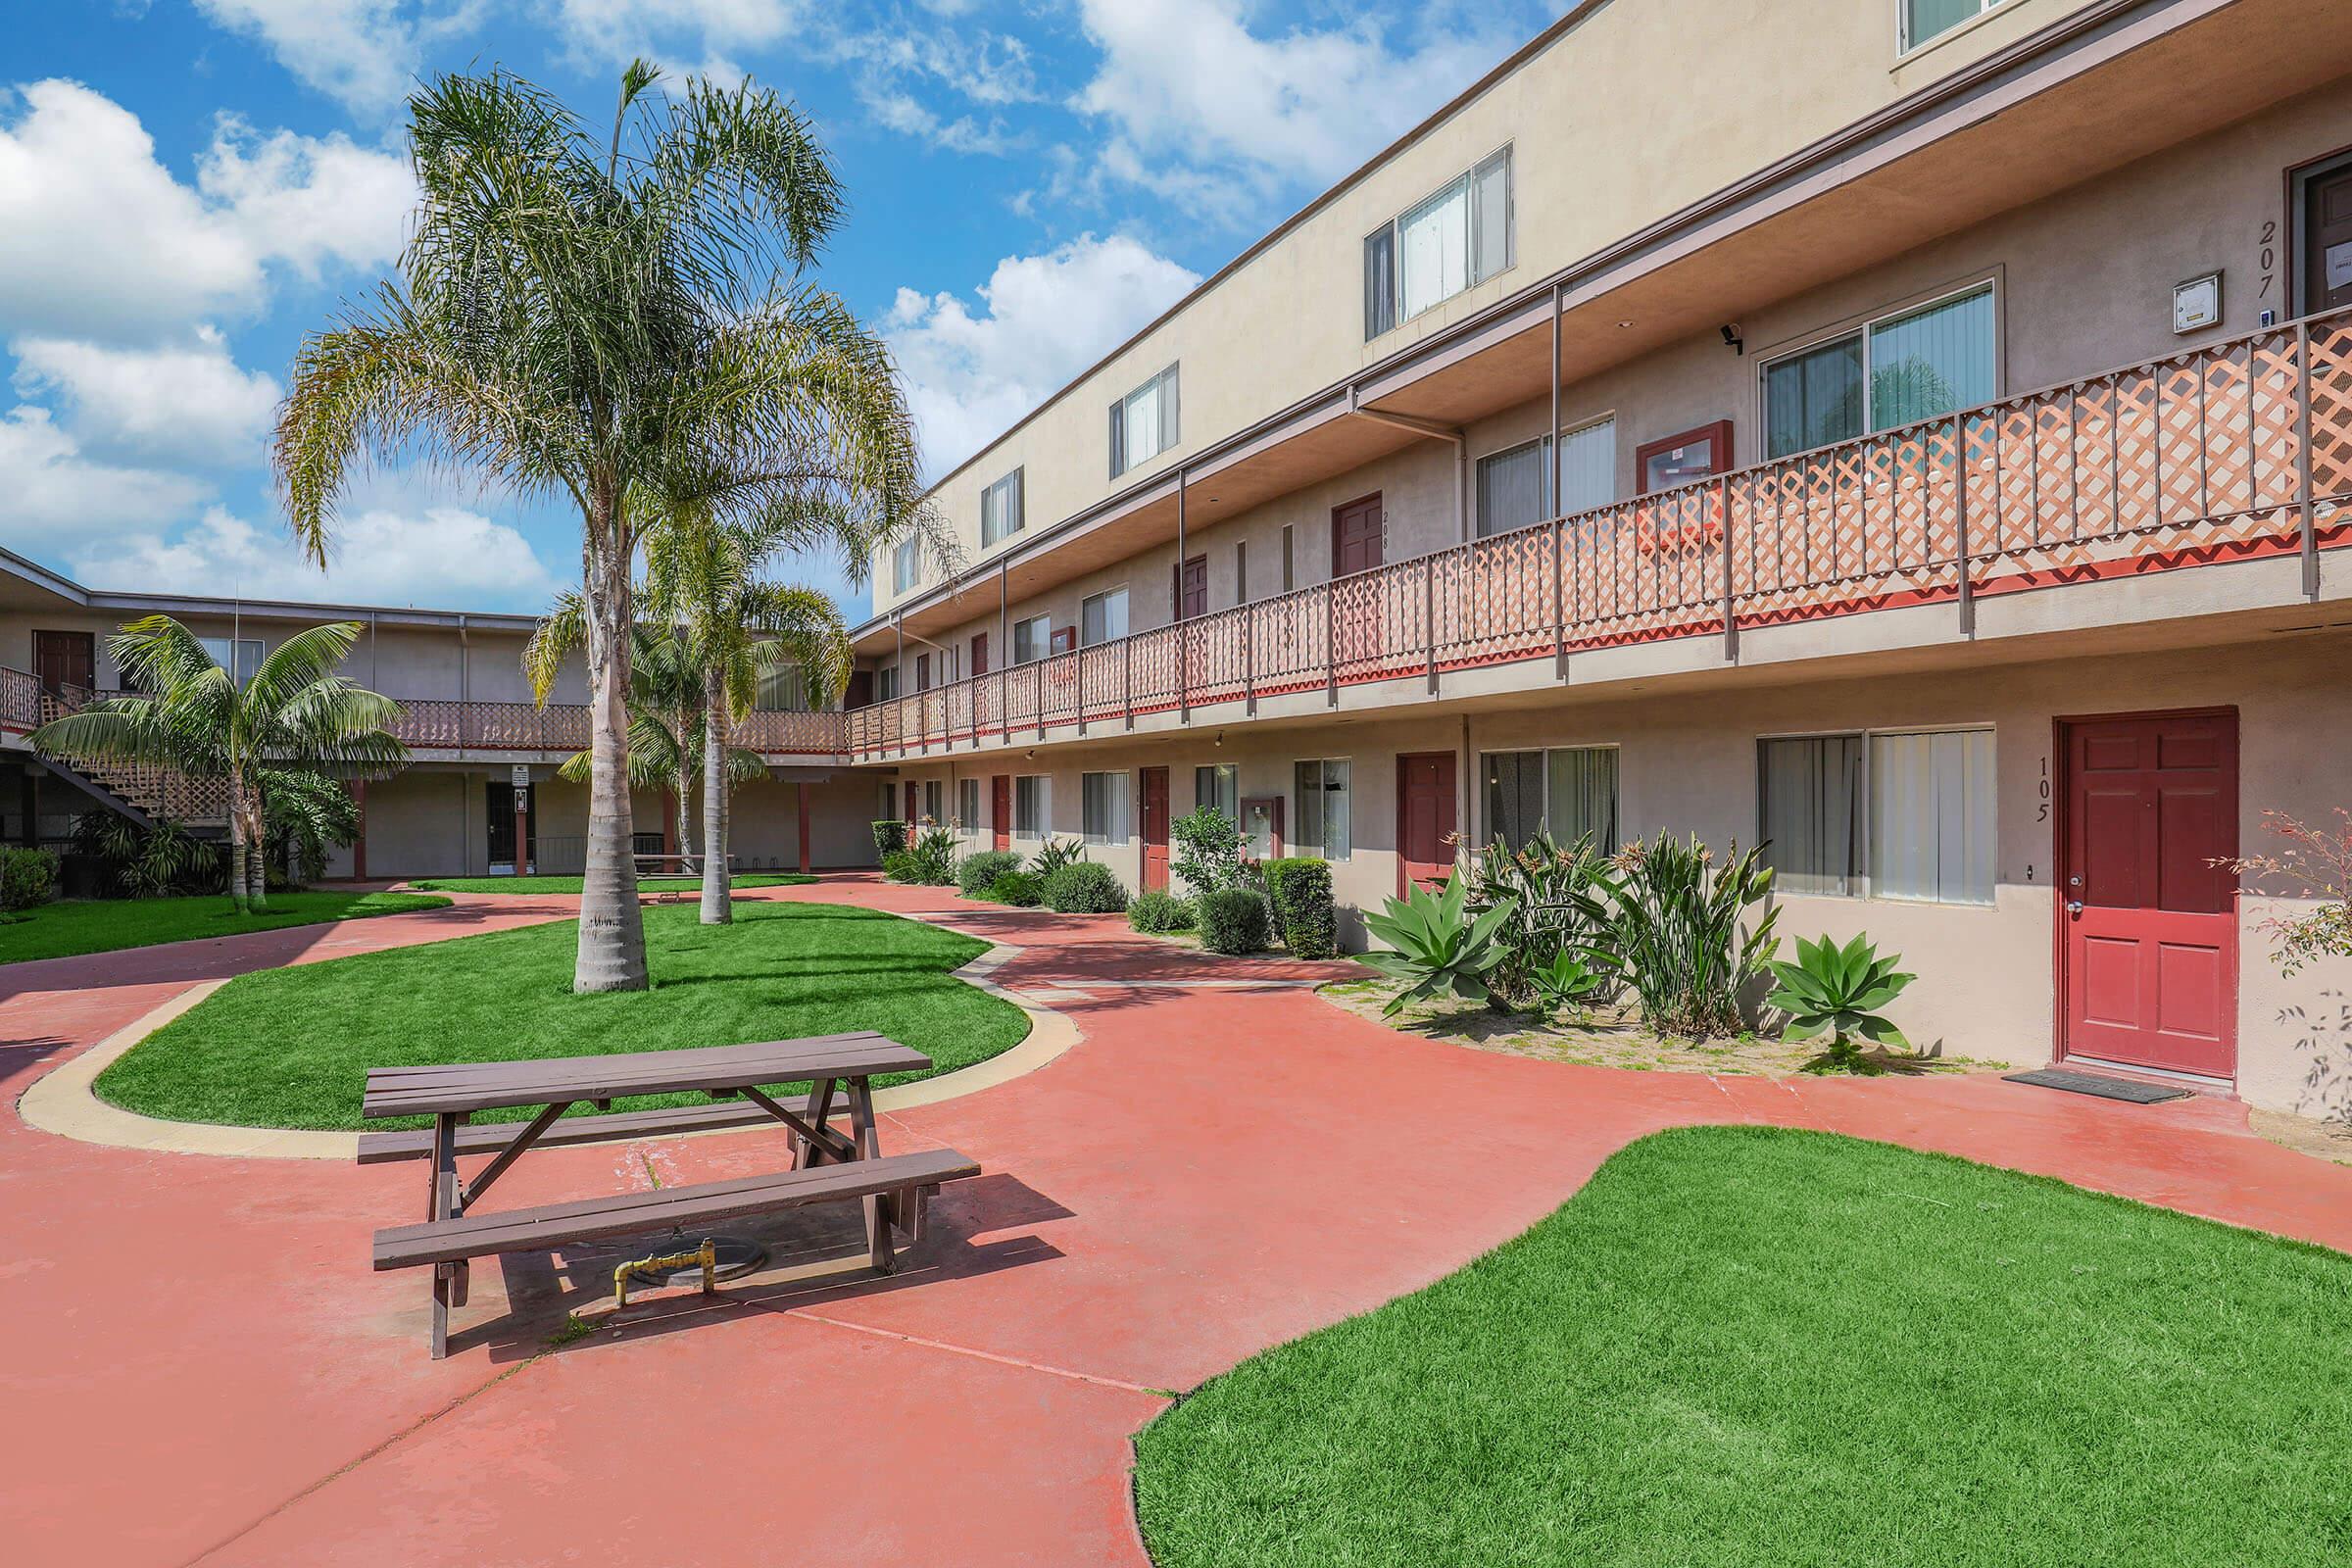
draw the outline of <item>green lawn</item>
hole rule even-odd
[[[40,906],[0,920],[0,964],[49,957],[104,953],[145,946],[446,906],[448,898],[419,894],[305,891],[270,893],[265,913],[239,917],[225,894],[139,900],[63,901]]]
[[[1161,1565],[1604,1564],[1619,1568],[1737,1564],[2279,1566],[2352,1562],[2352,1258],[1986,1167],[1822,1134],[1713,1127],[1665,1133],[1621,1151],[1573,1200],[1522,1237],[1424,1291],[1254,1358],[1171,1408],[1138,1439],[1137,1500],[1147,1539]]]
[[[409,885],[422,890],[475,894],[539,895],[582,893],[582,876],[524,875],[510,876],[417,879]],[[739,873],[732,878],[732,886],[738,889],[809,884],[817,878],[797,873]],[[639,892],[696,891],[701,885],[700,877],[644,877],[638,883]]]
[[[578,927],[570,920],[240,976],[127,1054],[98,1078],[99,1096],[132,1110],[176,1119],[293,1128],[395,1127],[403,1122],[363,1123],[358,1111],[368,1066],[519,1058],[719,1045],[873,1029],[925,1053],[942,1072],[996,1055],[1025,1038],[1029,1020],[1018,1007],[949,976],[987,944],[877,911],[823,905],[738,904],[732,925],[702,926],[692,906],[653,906],[645,919],[653,990],[578,997],[569,990]],[[624,1099],[616,1109],[703,1102],[704,1096]],[[482,1119],[519,1119],[529,1110],[486,1113]]]

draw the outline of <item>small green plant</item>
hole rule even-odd
[[[1773,932],[1779,909],[1766,909],[1751,926],[1744,917],[1769,894],[1774,876],[1755,848],[1741,854],[1735,843],[1726,865],[1714,867],[1712,851],[1694,835],[1687,842],[1668,837],[1630,843],[1574,897],[1586,931],[1571,944],[1592,965],[1628,985],[1641,999],[1644,1022],[1657,1034],[1699,1040],[1736,1035],[1742,1026],[1741,994],[1764,970],[1778,944]]]
[[[923,830],[912,837],[906,851],[914,862],[914,881],[922,885],[947,886],[956,884],[956,841],[952,830],[936,827]]]
[[[1267,946],[1270,929],[1270,909],[1264,897],[1252,889],[1229,887],[1200,896],[1197,906],[1201,945],[1209,951],[1234,956],[1260,952]]]
[[[911,851],[900,849],[885,853],[881,859],[882,870],[886,880],[906,884],[914,884],[920,882],[921,864]]]
[[[222,846],[198,840],[174,820],[159,816],[143,827],[109,809],[83,813],[74,819],[71,842],[74,853],[96,861],[99,883],[108,897],[149,898],[199,894],[223,890],[229,865]]]
[[[1329,863],[1319,859],[1298,858],[1268,861],[1265,869],[1273,910],[1284,944],[1293,956],[1304,959],[1330,958],[1337,953],[1337,917]]]
[[[1588,836],[1564,845],[1540,829],[1515,848],[1499,839],[1462,861],[1469,888],[1467,907],[1476,912],[1510,901],[1517,908],[1501,932],[1508,954],[1489,977],[1490,987],[1514,1005],[1542,1001],[1534,979],[1536,971],[1547,967],[1562,951],[1582,952],[1591,946],[1594,927],[1585,896],[1591,893],[1596,873],[1607,869]]]
[[[987,888],[1002,874],[1018,869],[1021,858],[1014,852],[990,850],[977,852],[963,859],[957,867],[956,882],[960,893],[967,898],[982,898]]]
[[[1115,913],[1127,908],[1127,892],[1107,865],[1082,860],[1063,865],[1042,879],[1041,893],[1046,906],[1060,913]]]
[[[1415,884],[1399,899],[1387,899],[1382,912],[1365,916],[1367,927],[1394,951],[1365,954],[1365,960],[1401,986],[1382,1010],[1391,1016],[1410,1003],[1442,995],[1493,1004],[1496,1002],[1486,978],[1508,955],[1501,933],[1517,908],[1508,900],[1473,916],[1466,911],[1467,886],[1458,868],[1440,893]]]
[[[1191,930],[1196,924],[1196,914],[1192,904],[1165,891],[1150,890],[1136,896],[1130,903],[1127,911],[1131,928],[1145,933],[1162,933]]]
[[[1041,879],[1031,872],[1015,870],[1003,873],[992,882],[982,896],[986,902],[1016,907],[1034,907],[1042,902]]]
[[[51,851],[35,848],[0,849],[0,911],[14,911],[31,907],[50,901],[55,895],[59,866],[58,857]]]
[[[907,847],[908,823],[899,819],[874,820],[870,825],[873,838],[878,854],[884,858]]]
[[[1898,997],[1916,976],[1895,971],[1900,955],[1880,956],[1864,934],[1858,934],[1841,948],[1827,934],[1815,942],[1796,941],[1796,961],[1774,960],[1769,967],[1780,984],[1767,1001],[1788,1014],[1784,1040],[1810,1040],[1827,1035],[1822,1052],[1803,1066],[1809,1072],[1848,1071],[1871,1076],[1901,1066],[1906,1059],[1890,1056],[1889,1048],[1909,1049],[1899,1029],[1878,1011]],[[1866,1051],[1864,1041],[1879,1049]]]
[[[1042,844],[1030,862],[1029,870],[1042,880],[1066,866],[1083,861],[1086,854],[1083,840],[1047,838]]]
[[[1243,838],[1235,821],[1213,807],[1204,805],[1171,824],[1171,870],[1196,897],[1244,885]]]
[[[1580,956],[1565,950],[1554,955],[1549,964],[1533,970],[1529,976],[1537,1002],[1545,1012],[1553,1014],[1569,1009],[1580,1020],[1589,1019],[1591,1006],[1606,985],[1606,976],[1590,968]]]

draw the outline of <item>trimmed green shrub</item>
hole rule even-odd
[[[1139,932],[1161,933],[1192,930],[1196,922],[1195,910],[1190,903],[1164,891],[1152,890],[1137,895],[1127,906],[1130,926]]]
[[[1270,911],[1265,898],[1251,889],[1229,888],[1202,895],[1198,904],[1198,920],[1202,946],[1212,952],[1238,956],[1263,951],[1267,945],[1270,926]]]
[[[0,850],[0,911],[21,910],[48,902],[54,897],[60,863],[57,856],[47,849],[21,848]]]
[[[1321,859],[1295,858],[1266,862],[1266,872],[1271,901],[1284,944],[1295,958],[1332,958],[1337,953],[1337,919],[1329,864]]]
[[[886,852],[882,857],[882,870],[886,879],[893,882],[911,884],[919,883],[922,875],[922,863],[912,852],[903,849]]]
[[[1041,879],[1029,872],[1015,870],[1005,872],[997,877],[982,896],[988,902],[1017,907],[1034,907],[1042,901]]]
[[[956,883],[962,896],[969,898],[982,898],[989,887],[1003,874],[1019,869],[1021,857],[1015,852],[989,850],[974,853],[963,859],[957,868]]]
[[[878,854],[885,858],[906,848],[908,825],[905,820],[889,819],[872,821],[870,827]]]
[[[1127,907],[1127,891],[1107,866],[1093,861],[1078,861],[1060,867],[1043,879],[1041,893],[1046,906],[1060,913],[1117,913]]]

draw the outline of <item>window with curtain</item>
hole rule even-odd
[[[1208,807],[1214,808],[1236,823],[1240,822],[1240,802],[1237,765],[1228,763],[1196,767],[1195,803],[1197,807]]]
[[[1613,854],[1619,846],[1617,807],[1618,753],[1613,747],[1581,747],[1486,754],[1486,838],[1499,838],[1514,848],[1525,844],[1537,831],[1546,831],[1562,845],[1590,836],[1598,854]]]
[[[834,695],[821,690],[812,692],[805,673],[797,665],[764,670],[760,673],[754,706],[760,710],[785,711],[829,711],[834,706]]]
[[[893,553],[893,593],[905,594],[915,586],[919,578],[919,542],[910,538],[896,546]]]
[[[897,665],[879,667],[875,672],[875,700],[879,702],[895,699],[899,694],[900,671]]]
[[[1013,623],[1013,663],[1023,664],[1046,657],[1052,646],[1052,625],[1050,615],[1041,615]]]
[[[1988,284],[1921,308],[1881,318],[1860,329],[1768,363],[1763,370],[1767,457],[1783,457],[1980,405],[1996,396],[1994,296]]]
[[[230,673],[235,684],[241,687],[251,680],[265,658],[263,641],[256,639],[232,639],[224,637],[202,637],[197,640],[216,664]]]
[[[1485,754],[1485,838],[1516,848],[1525,844],[1544,824],[1544,756],[1540,750]]]
[[[1110,474],[1112,478],[1175,446],[1179,438],[1179,367],[1173,364],[1113,404],[1109,410]]]
[[[1128,589],[1121,587],[1087,597],[1081,603],[1080,641],[1082,646],[1091,646],[1128,636]]]
[[[1295,764],[1296,823],[1292,848],[1294,854],[1330,859],[1345,859],[1350,854],[1350,767],[1347,760],[1312,760]]]
[[[1543,438],[1484,457],[1478,461],[1476,480],[1477,531],[1481,537],[1510,531],[1545,520],[1548,514],[1547,501],[1549,438]]]
[[[1366,236],[1364,243],[1364,322],[1367,341],[1509,267],[1513,259],[1515,221],[1513,209],[1511,148],[1503,148],[1449,181]]]
[[[939,780],[925,781],[923,796],[923,815],[934,826],[945,821],[945,783]]]
[[[1034,839],[1044,837],[1050,830],[1050,778],[1042,775],[1020,775],[1014,779],[1014,819],[1012,830],[1016,837]]]
[[[957,826],[967,834],[982,827],[980,780],[966,777],[958,781],[957,792],[958,798]]]
[[[1873,734],[1869,738],[1872,785],[1870,885],[1875,896],[1914,901],[1987,905],[1993,902],[1995,787],[1993,732],[1984,729]]]
[[[1906,52],[1924,44],[2000,4],[2003,0],[1900,0],[1902,23],[1900,48]]]
[[[982,493],[982,545],[991,545],[1023,528],[1023,468],[1016,468],[991,485]]]
[[[1615,426],[1613,417],[1596,420],[1565,433],[1561,439],[1560,473],[1561,502],[1557,510],[1565,515],[1612,504],[1617,498],[1615,459]]]
[[[1774,868],[1778,888],[1786,894],[1858,896],[1863,872],[1863,737],[1855,734],[1766,739],[1759,742],[1759,832],[1764,863]]]
[[[1099,844],[1124,843],[1128,836],[1127,825],[1128,775],[1124,771],[1086,772],[1082,776],[1082,834],[1088,842]]]

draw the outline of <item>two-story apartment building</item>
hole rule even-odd
[[[1718,849],[1768,841],[1787,933],[1866,931],[1920,973],[1900,1019],[1954,1052],[2001,1060],[2098,1059],[2232,1086],[2257,1103],[2340,1110],[2352,1093],[2339,975],[2281,979],[2257,925],[2275,902],[2214,862],[2262,849],[2266,810],[2318,818],[2343,803],[2352,735],[2352,11],[2329,0],[1787,0],[1765,7],[1592,0],[1260,241],[937,484],[968,561],[953,579],[909,550],[880,560],[846,745],[857,763],[894,766],[891,809],[954,822],[976,845],[1078,835],[1136,887],[1165,881],[1169,821],[1208,800],[1239,815],[1261,851],[1324,856],[1354,909],[1446,869],[1458,839],[1698,833]]]

